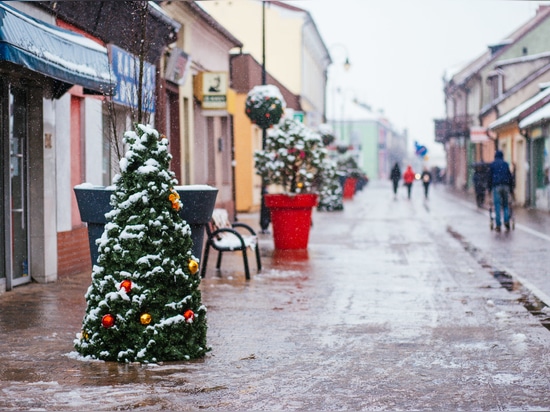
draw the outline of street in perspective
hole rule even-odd
[[[476,205],[474,197],[434,182],[426,199],[420,181],[413,182],[410,200],[403,185],[394,198],[390,180],[372,180],[337,212],[314,211],[308,249],[282,251],[274,247],[271,232],[259,235],[262,269],[257,273],[254,259],[250,256],[250,279],[246,281],[240,252],[226,254],[221,270],[215,270],[215,252],[200,287],[207,310],[209,351],[202,360],[153,364],[106,362],[81,358],[74,349],[74,338],[79,334],[86,305],[84,295],[91,282],[90,273],[61,277],[54,283],[25,285],[0,296],[0,411],[149,410],[464,410],[468,411],[511,410],[541,411],[550,409],[550,283],[547,278],[550,266],[550,215],[522,208],[514,209],[514,225],[509,232],[491,230],[488,209]],[[242,213],[237,218],[260,231],[258,213]]]

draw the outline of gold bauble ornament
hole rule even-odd
[[[194,260],[190,260],[188,264],[189,271],[193,274],[197,273],[199,269],[199,267],[198,263]]]
[[[145,313],[140,316],[140,323],[144,325],[149,325],[152,319],[151,315],[147,313]]]

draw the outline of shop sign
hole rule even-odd
[[[489,139],[487,132],[487,129],[483,127],[471,127],[470,130],[470,141],[473,143],[480,143],[488,141]]]
[[[195,97],[202,102],[202,109],[227,109],[227,89],[228,79],[227,72],[200,72],[195,79],[194,88]]]
[[[136,108],[138,103],[139,67],[139,58],[136,56],[114,45],[109,45],[111,59],[111,63],[116,83],[115,93],[113,97],[113,102],[128,107]],[[144,62],[144,68],[142,94],[142,110],[151,113],[155,113],[156,79],[156,70],[155,66],[148,62]]]
[[[300,111],[295,111],[293,114],[293,119],[301,123],[305,122],[304,121],[304,112]]]

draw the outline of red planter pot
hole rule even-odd
[[[343,198],[346,199],[353,199],[356,189],[357,179],[355,178],[347,177],[345,180],[343,190]]]
[[[264,198],[266,207],[270,209],[273,232],[274,243],[276,249],[307,249],[308,245],[311,222],[312,209],[317,206],[318,198],[317,194],[298,194],[294,195],[278,194],[266,194]]]

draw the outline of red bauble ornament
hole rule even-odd
[[[194,316],[194,312],[191,310],[189,309],[185,311],[183,315],[186,320],[193,320],[195,315]]]
[[[113,326],[115,322],[115,320],[114,316],[110,314],[107,314],[102,317],[102,326],[106,328],[109,328]]]
[[[120,285],[120,289],[124,289],[126,293],[130,292],[130,291],[132,287],[132,283],[130,280],[126,279],[127,280],[123,280]]]

